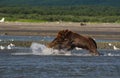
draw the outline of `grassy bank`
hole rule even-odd
[[[62,21],[69,22],[67,21],[74,22],[94,22],[115,23],[120,23],[120,8],[118,7],[99,6],[89,6],[85,5],[87,6],[52,6],[48,7],[43,6],[35,7],[21,7],[15,6],[11,7],[13,6],[5,7],[0,7],[0,18],[5,17],[6,19],[6,21],[12,21],[16,22],[14,21],[23,22],[44,22],[48,21],[46,22]]]
[[[9,17],[5,17],[6,19],[6,21],[11,22],[29,22],[33,23],[48,22],[56,22],[54,21],[62,22],[60,21],[69,22],[83,22],[98,23],[120,23],[120,16],[103,16],[105,17],[101,16],[94,16],[96,17],[92,16],[78,16],[64,15],[63,16],[53,15],[47,16],[49,15],[44,15],[46,16],[39,16],[38,15],[39,19],[30,18],[26,19],[22,19],[18,18],[14,19],[13,17],[13,19]]]

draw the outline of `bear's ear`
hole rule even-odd
[[[59,31],[57,35],[58,38],[62,36],[62,34],[63,30],[61,31]]]
[[[58,32],[57,38],[63,38],[61,39],[70,38],[71,37],[72,31],[71,31],[67,29],[66,30],[62,30]]]
[[[58,38],[64,38],[64,36],[65,30],[62,30],[58,32],[57,37]]]
[[[67,28],[65,31],[64,29],[64,36],[66,36],[69,31]]]
[[[68,38],[72,35],[72,31],[69,31],[69,30],[65,33],[65,37]]]

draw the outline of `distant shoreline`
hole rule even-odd
[[[61,30],[68,29],[72,31],[76,32],[83,35],[91,36],[95,38],[102,39],[113,39],[120,40],[120,24],[118,23],[85,23],[85,25],[82,25],[78,22],[45,22],[37,23],[21,22],[6,22],[4,23],[0,23],[0,35],[13,35],[28,36],[53,36],[57,35],[57,32]]]

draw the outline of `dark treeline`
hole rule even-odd
[[[0,17],[3,18],[1,17],[6,17],[8,21],[12,21],[27,20],[35,20],[36,22],[43,21],[64,21],[81,22],[120,22],[120,9],[119,7],[115,7],[101,6],[57,6],[59,7],[55,6],[54,7],[52,6],[44,7],[40,6],[42,7],[38,6],[40,7],[0,7]]]

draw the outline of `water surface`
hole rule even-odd
[[[98,51],[104,55],[98,56],[90,56],[90,54],[85,50],[74,50],[70,52],[66,52],[62,54],[57,51],[55,51],[56,53],[52,54],[53,51],[52,50],[45,47],[43,46],[45,45],[37,43],[35,44],[31,44],[32,48],[30,47],[22,47],[16,46],[11,49],[8,49],[0,50],[0,78],[120,78],[120,50],[106,49],[99,49]],[[50,41],[55,37],[50,37],[28,36],[0,36],[1,41],[0,42],[4,41],[8,41],[12,40],[17,41],[37,41],[39,40]],[[109,40],[108,40],[108,42],[114,42]],[[104,41],[102,40],[97,40],[100,41]],[[105,41],[107,41],[106,39]]]

